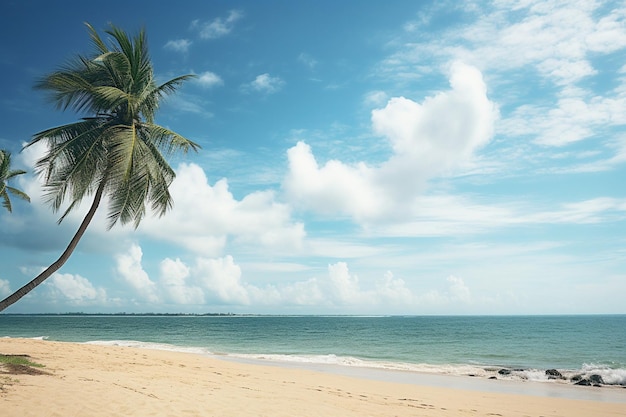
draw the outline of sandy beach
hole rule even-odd
[[[0,354],[28,355],[32,361],[44,365],[43,374],[37,375],[0,373],[0,408],[3,417],[33,416],[164,416],[390,416],[536,416],[553,417],[626,416],[626,403],[582,400],[511,394],[381,381],[283,367],[238,363],[194,354],[123,347],[53,342],[40,340],[2,338],[0,342]]]

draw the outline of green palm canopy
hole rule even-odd
[[[27,146],[42,142],[48,146],[48,153],[36,163],[36,171],[44,176],[44,198],[56,212],[67,203],[67,208],[60,217],[59,222],[87,196],[93,196],[92,205],[67,249],[56,262],[29,283],[0,303],[0,311],[17,301],[60,268],[71,255],[94,215],[103,197],[108,197],[108,227],[132,222],[136,228],[145,216],[148,206],[160,217],[172,207],[172,199],[168,189],[175,176],[165,157],[179,151],[199,150],[199,145],[164,127],[155,124],[154,120],[160,101],[193,75],[180,76],[161,84],[156,83],[144,30],[131,38],[122,30],[112,25],[106,32],[109,36],[108,45],[91,26],[86,24],[95,52],[89,56],[78,56],[63,67],[40,80],[35,87],[46,92],[54,105],[61,110],[71,109],[87,115],[77,122],[48,129],[35,134]]]
[[[10,212],[12,212],[12,206],[9,193],[26,201],[30,202],[30,199],[28,195],[22,191],[7,184],[9,180],[19,175],[27,173],[26,171],[20,170],[11,170],[11,154],[4,150],[0,150],[0,198],[3,200],[2,205]]]

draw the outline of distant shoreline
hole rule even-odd
[[[500,315],[496,314],[483,315],[479,314],[460,315],[456,314],[447,315],[441,314],[416,314],[412,315],[396,314],[391,314],[387,315],[381,314],[277,314],[255,313],[169,313],[148,312],[136,313],[131,312],[107,313],[92,313],[76,312],[54,313],[14,313],[0,312],[0,316],[73,316],[90,316],[94,317],[101,316],[136,316],[140,317],[149,316],[154,316],[173,317],[180,316],[203,317],[207,316],[212,317],[225,317],[229,316],[240,317],[373,317],[435,317],[462,317],[466,318],[477,317],[615,317],[626,316],[626,313],[560,314],[504,314]]]

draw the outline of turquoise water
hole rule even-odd
[[[227,316],[82,316],[0,315],[0,337],[14,337],[45,338],[58,341],[87,342],[178,350],[263,360],[394,369],[459,375],[496,376],[500,379],[547,380],[545,369],[558,369],[564,376],[600,374],[606,384],[626,385],[626,315],[603,316],[417,317]],[[503,376],[497,372],[508,368],[512,373]]]

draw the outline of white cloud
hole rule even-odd
[[[364,100],[365,105],[369,107],[370,106],[374,106],[379,107],[385,105],[389,99],[388,95],[383,91],[371,91],[365,95]]]
[[[388,303],[394,305],[411,306],[415,301],[415,297],[412,291],[406,286],[406,282],[402,279],[394,278],[392,271],[387,271],[382,279],[378,280],[376,283],[376,291],[382,299],[384,303]]]
[[[469,288],[464,283],[463,279],[453,276],[449,276],[446,281],[450,284],[449,291],[452,301],[458,301],[466,303],[470,302],[472,298]]]
[[[591,91],[589,84],[582,83],[594,77],[609,80],[617,74],[597,64],[598,59],[626,48],[626,13],[623,8],[607,8],[602,2],[585,0],[561,1],[532,0],[525,2],[498,1],[480,8],[462,10],[471,20],[471,24],[450,26],[437,33],[417,31],[404,34],[401,47],[383,63],[380,74],[387,79],[395,75],[418,71],[419,75],[430,72],[440,63],[444,65],[451,60],[460,60],[478,66],[502,92],[502,105],[513,109],[511,119],[507,115],[498,128],[498,134],[509,136],[529,136],[541,145],[562,146],[594,136],[608,127],[625,125],[626,103],[619,87],[612,91]],[[540,88],[542,102],[535,101],[531,96]],[[421,64],[427,59],[434,64],[427,68]],[[575,97],[570,94],[573,89],[579,89]]]
[[[490,141],[498,114],[496,107],[487,97],[485,84],[479,70],[461,63],[456,63],[451,67],[450,90],[427,98],[421,104],[403,97],[392,98],[385,108],[372,111],[372,122],[374,131],[388,140],[394,154],[379,166],[369,166],[364,163],[349,165],[333,159],[320,167],[314,157],[309,146],[301,142],[288,151],[289,171],[282,184],[291,202],[317,212],[330,214],[338,212],[349,215],[359,222],[377,219],[409,216],[412,202],[424,188],[428,179],[453,172],[468,163],[476,151]]]
[[[241,268],[235,264],[232,256],[214,259],[198,259],[195,273],[205,289],[221,303],[241,305],[248,305],[251,303],[250,299],[249,288],[241,282]]]
[[[159,282],[166,298],[176,304],[189,305],[196,305],[205,303],[204,293],[201,288],[189,283],[190,279],[190,268],[179,259],[174,260],[167,258],[160,263],[160,278]]]
[[[206,109],[207,104],[205,99],[199,95],[191,95],[181,92],[169,98],[166,103],[166,106],[175,112],[179,112],[190,113],[200,115],[206,118],[211,118],[215,115]],[[194,82],[201,83],[197,78]]]
[[[210,71],[206,71],[198,75],[197,81],[202,87],[207,88],[223,85],[223,80],[216,74]]]
[[[314,69],[318,63],[313,57],[308,54],[304,53],[301,53],[298,57],[298,61],[300,62],[311,69]]]
[[[366,304],[365,298],[367,298],[367,294],[362,292],[360,288],[358,276],[350,274],[347,264],[344,262],[340,262],[328,266],[328,273],[333,294],[339,304]]]
[[[131,272],[138,277],[130,284],[145,295],[148,287],[151,303],[162,303],[165,299],[173,305],[186,308],[192,305],[196,307],[201,305],[211,308],[226,306],[230,308],[262,307],[277,308],[306,306],[327,307],[337,311],[374,311],[379,308],[392,305],[400,311],[412,308],[419,299],[406,285],[403,280],[394,278],[392,272],[387,272],[383,277],[367,287],[362,287],[358,277],[350,272],[345,261],[328,265],[326,276],[305,278],[298,281],[292,281],[264,286],[260,286],[244,280],[242,268],[236,264],[233,257],[229,255],[217,258],[198,257],[190,266],[179,259],[165,258],[160,264],[160,279],[156,282],[152,281],[141,265],[141,248],[135,245],[129,249],[132,267],[126,266],[124,276],[127,280]],[[125,255],[117,255],[118,265],[125,264],[121,260]],[[452,283],[457,292],[461,293],[458,283]]]
[[[325,214],[333,214],[337,213],[350,215],[360,219],[376,216],[383,211],[381,205],[385,204],[385,198],[381,198],[382,190],[377,190],[373,178],[373,169],[363,163],[353,166],[348,165],[336,160],[331,160],[321,167],[317,163],[310,147],[302,141],[288,151],[289,171],[283,183],[289,199],[294,205]]]
[[[277,200],[275,192],[269,190],[252,192],[238,201],[230,191],[227,180],[223,179],[210,186],[203,170],[199,165],[182,163],[176,170],[177,176],[169,188],[175,205],[164,217],[156,217],[148,213],[136,231],[131,227],[117,226],[107,232],[107,210],[108,200],[104,200],[89,227],[89,232],[82,239],[80,249],[85,250],[110,251],[122,242],[126,242],[132,235],[145,236],[174,244],[206,256],[220,256],[227,242],[235,242],[242,247],[251,247],[256,251],[278,253],[299,251],[306,234],[303,223],[292,219],[290,206]],[[42,203],[43,188],[39,178],[25,175],[19,187],[32,197],[32,210],[15,213],[11,218],[11,234],[25,240],[24,245],[31,247],[44,243],[56,248],[66,245],[82,220],[91,201],[87,198],[80,207],[69,215],[59,227],[56,223],[58,216]],[[32,165],[45,151],[45,146],[38,145],[25,150],[18,156]],[[109,245],[102,242],[116,242]]]
[[[0,297],[5,297],[11,294],[12,292],[10,286],[10,284],[8,280],[0,279]]]
[[[235,10],[231,10],[226,18],[219,17],[207,22],[202,22],[199,20],[194,20],[191,25],[191,28],[198,31],[200,38],[205,39],[216,39],[228,35],[233,30],[235,22],[241,19],[243,16],[242,12]]]
[[[509,135],[532,135],[537,144],[552,146],[562,146],[601,134],[609,127],[626,124],[626,97],[596,97],[589,99],[584,97],[566,96],[559,99],[554,107],[534,106],[526,105],[518,107],[502,124],[498,130]]]
[[[247,92],[257,92],[269,94],[274,93],[280,90],[284,84],[284,81],[278,77],[274,77],[267,73],[259,75],[251,82],[242,86],[242,91]]]
[[[116,255],[116,269],[121,278],[135,290],[140,297],[151,303],[155,303],[159,301],[156,285],[150,278],[147,273],[143,270],[141,262],[142,262],[143,253],[141,247],[135,244],[130,247],[128,251],[120,254]]]
[[[164,46],[165,49],[173,50],[174,51],[184,53],[188,52],[189,49],[193,42],[186,39],[178,39],[176,40],[171,40],[167,42]]]
[[[106,291],[102,288],[97,288],[87,279],[79,275],[55,273],[46,281],[46,285],[50,292],[50,296],[57,301],[67,302],[73,305],[77,305],[81,306],[88,305],[101,305],[106,304]]]
[[[518,227],[525,225],[572,224],[591,224],[617,221],[626,218],[626,199],[601,197],[570,203],[564,203],[554,208],[548,208],[538,203],[514,202],[506,204],[485,204],[464,196],[440,195],[424,195],[417,198],[415,204],[417,208],[413,217],[406,221],[372,226],[367,230],[374,235],[395,237],[410,236],[432,237],[437,236],[454,236],[483,233],[496,229]]]
[[[296,250],[301,246],[305,233],[303,224],[292,221],[290,207],[276,201],[273,191],[258,191],[247,195],[241,200],[236,200],[229,190],[228,183],[224,178],[211,186],[202,168],[194,164],[181,164],[177,170],[177,177],[169,188],[176,206],[163,218],[148,217],[142,223],[139,230],[144,235],[175,243],[196,253],[211,256],[220,255],[230,237],[241,244],[255,246],[257,250],[290,251]]]
[[[372,112],[373,130],[389,139],[395,154],[385,168],[402,175],[408,174],[404,171],[410,164],[416,167],[409,170],[416,173],[426,170],[424,174],[425,178],[441,174],[458,167],[471,158],[474,152],[489,142],[493,134],[494,124],[498,116],[497,108],[487,97],[486,87],[481,74],[476,68],[458,62],[452,65],[450,79],[451,91],[439,93],[435,96],[426,98],[421,105],[404,97],[392,98],[384,109],[379,109]]]

